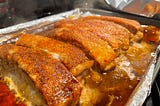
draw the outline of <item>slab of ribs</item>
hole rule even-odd
[[[22,34],[15,43],[5,44],[0,46],[0,77],[1,82],[7,85],[14,97],[15,104],[22,103],[27,106],[118,106],[124,106],[134,89],[146,72],[153,57],[150,53],[154,52],[159,42],[158,33],[160,30],[153,26],[148,26],[142,27],[137,21],[118,17],[102,16],[87,16],[76,18],[71,17],[54,22],[54,27],[50,30],[45,31],[35,34]],[[2,94],[0,91],[0,105],[4,103]]]

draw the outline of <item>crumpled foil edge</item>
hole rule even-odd
[[[148,71],[144,77],[138,84],[137,86],[132,93],[127,103],[126,102],[126,106],[142,106],[145,100],[149,95],[151,92],[151,87],[153,82],[155,78],[154,78],[157,73],[156,71],[156,73],[154,72],[156,67],[156,63],[159,64],[156,62],[160,60],[160,56],[159,58],[158,55],[160,52],[160,46],[159,44],[155,52],[156,53],[153,53],[154,58],[153,59],[149,67]],[[157,71],[159,69],[158,67]]]

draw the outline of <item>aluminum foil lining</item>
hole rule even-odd
[[[150,65],[148,69],[148,71],[145,76],[143,80],[141,80],[135,89],[130,97],[130,98],[126,104],[126,106],[142,106],[144,102],[147,97],[151,92],[151,87],[157,73],[158,73],[159,67],[160,57],[158,57],[158,55],[160,52],[160,46],[159,44],[155,52],[156,53],[151,54],[155,57],[154,58]]]
[[[58,20],[63,19],[67,17],[73,16],[75,17],[93,15],[109,15],[112,13],[110,12],[100,10],[92,9],[78,9],[80,8],[76,9],[66,12],[55,15],[54,15],[28,22],[12,26],[2,29],[0,29],[0,45],[2,45],[8,43],[14,42],[16,41],[18,37],[17,36],[22,33],[28,33],[26,32],[34,33],[41,32],[48,29],[52,26],[53,28],[53,22],[57,21]],[[126,106],[141,106],[147,97],[150,93],[153,80],[158,72],[158,71],[160,68],[160,56],[157,55],[160,53],[160,45],[159,45],[156,50],[154,54],[153,52],[152,55],[154,58],[149,67],[147,72],[141,80],[131,95],[127,103],[126,102]]]
[[[160,0],[105,0],[109,5],[119,10],[124,11],[126,12],[135,14],[144,16],[148,17],[152,17],[156,15],[160,15]]]

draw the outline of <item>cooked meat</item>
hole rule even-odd
[[[117,17],[111,18],[112,17],[95,16],[90,16],[86,17],[82,17],[74,20],[72,19],[67,19],[57,22],[56,21],[55,27],[62,28],[67,28],[72,26],[80,28],[84,28],[85,32],[86,30],[92,32],[93,34],[98,36],[109,43],[109,44],[113,49],[117,49],[121,47],[124,49],[127,49],[129,45],[129,39],[132,34],[129,30],[122,26],[116,23],[114,23],[114,19],[117,23],[118,19],[120,20],[123,20],[125,23],[125,20],[127,20],[131,23],[132,21],[132,25],[134,22],[138,24],[139,24],[138,22],[134,21],[126,19],[120,18],[115,18]],[[109,18],[113,19],[113,22],[109,20],[111,19]],[[80,23],[82,24],[79,24]],[[138,25],[137,26],[138,28]]]
[[[84,26],[81,27],[86,27],[90,28],[88,30],[90,31],[104,40],[108,42],[108,43],[113,49],[117,49],[122,47],[123,49],[127,49],[129,45],[129,38],[131,34],[127,29],[119,25],[112,22],[100,20],[96,20],[92,19],[93,20],[87,20],[82,22]]]
[[[142,79],[152,61],[155,57],[151,54],[156,52],[155,51],[159,42],[158,35],[159,28],[149,27],[143,27],[136,21],[122,18],[105,16],[86,16],[84,17],[63,19],[54,23],[47,25],[47,30],[41,32],[39,31],[32,31],[32,28],[26,32],[31,33],[35,33],[38,35],[26,34],[18,34],[19,39],[15,36],[15,38],[5,41],[2,39],[2,46],[0,46],[0,80],[8,86],[13,94],[17,98],[16,103],[23,103],[30,106],[85,106],[89,105],[98,106],[123,106],[127,104],[128,99],[135,89],[140,79]],[[5,43],[15,43],[13,44],[3,44]]]
[[[99,63],[102,69],[103,69],[112,62],[115,57],[115,53],[113,49],[109,46],[107,42],[101,39],[100,38],[100,37],[96,35],[88,29],[90,29],[90,27],[89,26],[85,26],[85,24],[80,21],[73,20],[69,20],[67,19],[65,23],[65,20],[59,21],[55,23],[54,31],[52,36],[58,39],[64,40],[69,42],[78,46],[82,49]],[[96,26],[95,27],[96,29]]]
[[[100,20],[111,21],[115,23],[119,24],[125,27],[131,31],[132,33],[136,33],[137,31],[137,30],[141,29],[141,27],[140,23],[134,20],[123,18],[119,17],[107,16],[88,16],[81,19],[84,20],[89,20],[96,19]]]
[[[58,26],[56,23],[55,27],[68,27],[69,23],[74,26],[78,26],[78,28],[82,28],[85,30],[83,31],[88,31],[94,34],[95,35],[99,36],[102,40],[106,41],[113,49],[118,49],[120,48],[127,49],[129,45],[129,38],[131,34],[126,28],[112,22],[100,20],[95,19],[81,20],[81,17],[80,19],[74,20],[74,24],[73,22],[69,22],[65,24],[61,22],[60,24],[58,21]],[[79,24],[80,23],[82,24]]]
[[[51,56],[44,52],[24,47],[12,45],[13,44],[7,44],[0,47],[0,65],[2,66],[0,70],[0,74],[3,78],[9,82],[13,82],[8,85],[15,85],[15,92],[17,89],[18,95],[19,95],[26,99],[31,105],[36,106],[34,105],[42,106],[46,105],[46,103],[50,106],[62,106],[71,105],[76,103],[80,96],[81,88],[79,83],[78,82],[70,72],[65,68],[63,64],[56,60],[51,57]]]
[[[68,43],[66,43],[53,39],[46,37],[35,35],[23,34],[16,43],[18,45],[20,45],[33,48],[39,49],[44,51],[52,55],[52,57],[58,60],[59,60],[64,63],[67,68],[76,76],[77,75],[83,71],[92,67],[93,63],[93,60],[89,60],[83,52],[78,48]]]

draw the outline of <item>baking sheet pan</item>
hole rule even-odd
[[[54,26],[53,22],[54,22],[58,20],[63,19],[67,17],[72,16],[76,17],[88,15],[102,15],[113,16],[117,16],[132,19],[134,19],[138,21],[142,24],[149,25],[154,25],[158,27],[159,27],[160,23],[154,20],[152,20],[145,18],[145,19],[141,17],[141,18],[133,16],[133,17],[129,15],[115,13],[108,11],[99,10],[95,9],[83,8],[79,8],[66,12],[39,19],[24,23],[16,25],[2,29],[0,29],[0,45],[7,43],[11,43],[16,41],[18,36],[22,34],[23,33],[31,33],[35,34],[41,32],[50,28]],[[145,75],[141,80],[131,95],[127,103],[126,102],[126,106],[138,106],[142,105],[146,98],[150,93],[151,87],[154,80],[160,68],[160,56],[158,55],[160,51],[160,44],[157,48],[156,52],[151,55],[154,55],[154,58],[149,67],[148,70],[145,74]],[[151,23],[153,24],[148,24]]]

